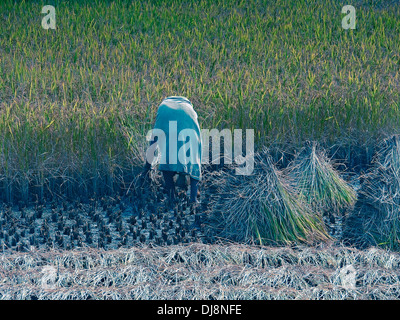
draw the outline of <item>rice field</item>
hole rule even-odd
[[[56,30],[46,30],[41,27],[43,1],[20,1],[4,0],[0,5],[0,299],[319,299],[399,299],[399,291],[400,147],[399,128],[400,3],[396,0],[355,0],[352,4],[356,9],[356,30],[344,30],[341,26],[343,1],[328,0],[164,1],[51,1],[56,10]],[[193,213],[188,206],[187,188],[177,188],[178,201],[170,208],[159,170],[153,170],[147,190],[137,187],[138,175],[144,163],[147,131],[152,128],[158,105],[166,96],[184,95],[191,100],[198,115],[201,128],[233,129],[255,129],[255,170],[251,176],[235,176],[235,165],[206,165],[201,183],[201,204]]]
[[[32,200],[56,195],[73,198],[78,195],[112,194],[128,187],[143,161],[144,134],[151,128],[158,105],[168,95],[186,95],[194,104],[202,128],[255,129],[256,146],[279,147],[290,153],[308,140],[318,141],[333,154],[355,167],[368,164],[378,141],[390,134],[398,133],[399,113],[399,7],[397,1],[354,1],[358,26],[353,31],[341,28],[341,8],[347,3],[332,0],[270,1],[164,1],[90,1],[83,4],[79,1],[53,1],[56,11],[56,30],[46,30],[41,27],[43,1],[6,1],[0,4],[0,195],[4,201]]]

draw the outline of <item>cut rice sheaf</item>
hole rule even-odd
[[[383,141],[380,149],[374,157],[374,166],[365,176],[360,193],[362,194],[364,201],[362,221],[362,228],[368,239],[372,244],[395,250],[400,249],[400,139],[399,135],[395,135]]]
[[[291,164],[287,170],[289,176],[291,176],[299,193],[311,206],[314,211],[329,215],[343,213],[354,205],[357,198],[356,192],[340,175],[334,168],[324,151],[317,149],[317,144],[314,142],[307,145],[299,154]]]
[[[239,176],[230,171],[226,171],[218,177],[218,182],[220,195],[215,206],[217,216],[215,219],[218,224],[220,236],[237,241],[252,242],[262,244],[280,244],[313,243],[330,239],[320,215],[315,213],[311,209],[298,195],[289,180],[274,165],[267,149],[255,156],[255,168],[253,174],[248,176]]]

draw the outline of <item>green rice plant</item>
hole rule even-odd
[[[232,1],[111,1],[53,1],[57,17],[57,30],[43,30],[40,23],[40,12],[46,1],[21,1],[3,0],[0,4],[0,196],[7,201],[71,193],[75,190],[82,194],[116,192],[120,185],[129,185],[140,161],[144,131],[150,127],[148,120],[154,118],[158,104],[168,95],[185,95],[193,101],[202,128],[255,129],[256,146],[280,145],[301,146],[306,139],[316,140],[329,146],[340,139],[349,145],[361,145],[368,141],[378,141],[385,133],[397,133],[400,116],[398,83],[399,21],[400,7],[393,1],[357,1],[357,30],[343,30],[340,25],[341,2],[333,0],[297,0],[271,2],[266,0]],[[338,16],[332,20],[332,12]]]
[[[338,214],[343,213],[346,209],[350,209],[355,203],[357,196],[356,191],[342,178],[337,170],[335,170],[331,162],[322,150],[317,150],[317,142],[310,142],[304,147],[290,164],[286,172],[292,179],[300,195],[312,208],[316,212],[323,214]]]
[[[216,184],[220,187],[219,196],[215,203],[215,218],[220,236],[237,241],[253,242],[261,244],[276,244],[313,243],[330,240],[320,215],[313,212],[309,206],[298,195],[285,176],[274,165],[271,158],[265,149],[263,152],[255,156],[255,169],[252,175],[248,176],[233,175],[229,170],[216,179]]]

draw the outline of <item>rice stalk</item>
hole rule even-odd
[[[383,141],[379,149],[374,158],[374,167],[365,174],[364,180],[360,192],[363,196],[363,203],[362,226],[363,230],[368,236],[368,240],[380,246],[394,250],[400,250],[400,140],[399,135],[393,135]]]
[[[228,1],[194,3],[173,1],[167,5],[162,2],[127,3],[117,2],[110,4],[98,1],[82,6],[77,3],[64,2],[57,5],[58,27],[64,33],[46,32],[29,13],[41,11],[40,3],[3,0],[0,5],[1,19],[0,99],[0,195],[6,202],[70,195],[76,190],[89,196],[118,191],[118,187],[128,189],[142,160],[144,135],[155,115],[158,103],[167,95],[176,94],[188,96],[196,107],[202,128],[254,128],[256,145],[285,144],[297,146],[310,139],[335,143],[339,137],[353,145],[360,145],[367,140],[381,139],[383,132],[397,132],[399,119],[398,60],[399,8],[394,1],[377,1],[360,5],[364,9],[359,12],[359,33],[341,32],[335,20],[329,18],[331,12],[341,12],[338,1],[288,1],[283,4],[250,0],[233,9]],[[315,6],[315,19],[309,20],[309,6]]]
[[[317,142],[311,142],[301,151],[289,166],[286,173],[292,178],[301,197],[311,206],[314,211],[324,214],[329,213],[338,214],[342,213],[346,209],[350,209],[355,203],[357,196],[355,191],[340,175],[334,168],[324,152],[317,149]]]
[[[218,182],[220,186],[220,196],[215,203],[215,212],[221,212],[215,219],[219,222],[217,227],[222,237],[238,241],[253,242],[263,244],[278,244],[311,243],[330,239],[320,216],[311,211],[310,207],[301,199],[283,175],[273,164],[268,152],[264,149],[263,153],[255,156],[255,172],[249,176],[237,176],[228,171],[222,174]]]
[[[204,299],[328,299],[398,299],[400,254],[377,248],[362,251],[354,248],[338,246],[317,246],[275,247],[238,244],[220,244],[208,245],[197,243],[164,247],[133,247],[129,249],[105,250],[90,248],[68,251],[51,250],[47,251],[40,250],[21,253],[3,253],[0,265],[2,280],[0,288],[0,299],[16,300],[29,299],[49,299],[56,300],[77,299],[81,300],[96,299]],[[346,287],[342,277],[342,270],[350,265],[355,269],[355,288]],[[174,259],[169,252],[177,254],[183,259]]]

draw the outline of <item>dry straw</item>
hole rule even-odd
[[[326,214],[336,214],[343,213],[345,209],[350,209],[354,204],[357,198],[356,192],[340,175],[331,162],[324,151],[319,148],[316,142],[310,142],[299,153],[287,170],[288,175],[292,177],[299,194],[304,198],[306,202],[310,204],[314,211]]]
[[[166,247],[133,247],[129,249],[105,250],[90,248],[68,251],[33,251],[22,253],[4,253],[0,259],[0,272],[2,276],[2,284],[0,288],[0,299],[50,299],[54,300],[77,299],[162,299],[247,299],[397,299],[400,293],[399,272],[400,258],[398,253],[392,253],[376,248],[363,251],[352,248],[337,246],[326,246],[320,247],[298,246],[291,248],[262,247],[236,244],[222,245],[189,244]],[[343,281],[342,272],[349,268],[354,270],[355,286],[349,288]]]
[[[348,226],[349,229],[360,228],[363,236],[362,240],[370,244],[379,245],[391,249],[398,250],[400,246],[400,145],[399,135],[395,135],[383,141],[373,160],[374,166],[364,175],[360,193],[362,200],[354,214],[353,220],[358,221],[358,225]]]
[[[328,240],[329,238],[320,215],[314,213],[308,205],[300,198],[290,182],[274,165],[268,152],[266,149],[255,156],[255,170],[251,176],[242,176],[234,175],[231,171],[227,171],[215,178],[219,189],[220,196],[215,200],[214,217],[218,227],[218,232],[221,237],[232,239],[236,241],[255,242],[262,244],[278,244],[311,243]]]

